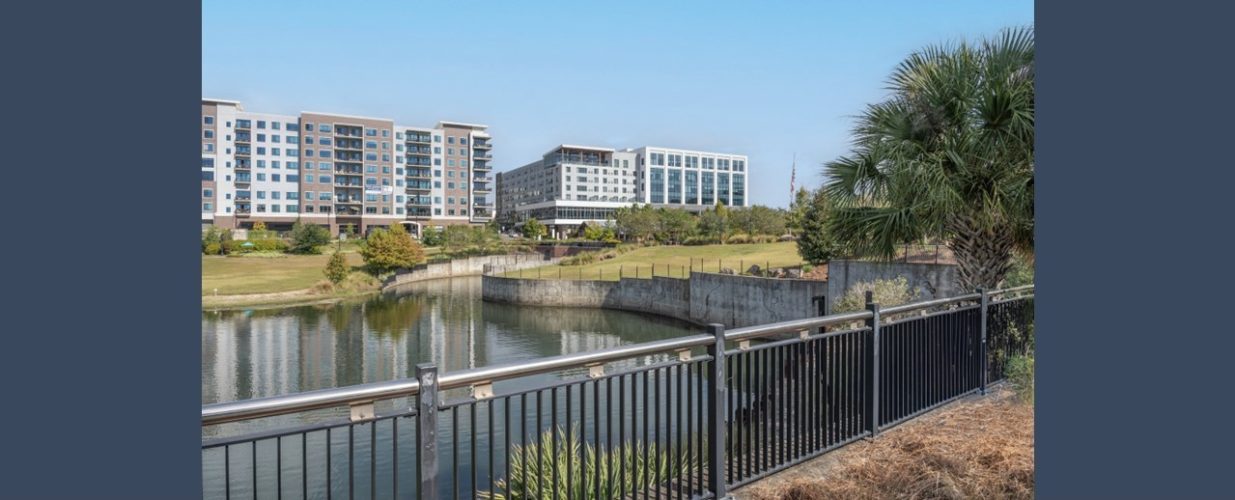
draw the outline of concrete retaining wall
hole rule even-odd
[[[819,315],[820,310],[814,298],[827,294],[827,282],[814,280],[784,279],[705,273],[692,273],[690,281],[690,316],[706,323],[721,323],[731,328],[806,318]]]
[[[915,300],[925,300],[955,296],[962,293],[955,285],[956,266],[947,264],[906,263],[845,260],[832,260],[828,264],[827,299],[829,312],[835,303],[854,283],[879,279],[894,279],[902,276],[906,278],[911,289],[916,287],[920,290]]]
[[[560,259],[548,258],[538,253],[499,255],[471,257],[444,262],[425,264],[410,269],[400,270],[386,280],[382,285],[383,290],[403,284],[427,280],[465,276],[474,276],[482,274],[487,266],[501,266],[507,269],[514,270],[556,264]]]
[[[689,280],[661,277],[646,279],[623,278],[619,281],[573,280],[547,280],[506,278],[487,273],[482,279],[482,295],[485,300],[527,305],[607,308],[656,314],[701,324],[720,323],[733,328],[815,316],[819,312],[812,299],[823,294],[827,285],[821,281],[778,279],[694,272]]]

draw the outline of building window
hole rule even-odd
[[[213,212],[213,204],[211,203],[203,203],[202,206],[202,211],[205,212]]]
[[[318,132],[323,133],[330,133],[332,132],[332,128],[331,124],[327,123],[323,123],[318,125]]]
[[[204,133],[204,138],[208,139],[212,139],[215,137],[214,132],[213,130],[205,130]]]
[[[203,117],[204,121],[204,124],[209,125],[213,125],[215,122],[215,118],[212,116],[205,116]]]
[[[664,168],[655,168],[651,170],[651,203],[664,203]]]
[[[204,189],[202,193],[203,198],[213,198],[213,190],[211,189]]]

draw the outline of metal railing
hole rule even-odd
[[[726,330],[722,324],[709,325],[707,333],[438,375],[434,364],[417,365],[415,378],[203,406],[202,427],[347,406],[348,418],[202,442],[206,496],[226,498],[358,496],[372,498],[608,498],[617,497],[720,498],[729,490],[908,420],[959,397],[985,391],[987,383],[1000,379],[1008,358],[1033,351],[1033,285],[881,308],[868,297],[867,310]],[[495,383],[566,371],[560,380],[495,391]],[[377,402],[408,398],[409,404],[378,415]]]

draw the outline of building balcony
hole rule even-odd
[[[492,160],[492,154],[485,152],[478,152],[480,151],[474,153],[473,158],[475,160],[483,161]]]
[[[408,134],[405,142],[410,143],[416,143],[427,144],[431,143],[431,135]]]
[[[492,166],[486,163],[474,163],[473,165],[473,169],[476,170],[485,170],[487,171],[492,170]]]
[[[482,142],[478,141],[473,143],[474,149],[481,150],[491,150],[492,146],[491,142],[486,141]]]

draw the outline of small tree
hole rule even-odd
[[[546,235],[548,229],[535,218],[529,218],[522,227],[522,233],[524,237],[533,240],[537,240]]]
[[[441,245],[443,241],[443,231],[433,226],[428,227],[423,227],[421,231],[421,243],[425,246],[435,247]]]
[[[330,235],[328,230],[321,226],[313,224],[306,224],[298,221],[292,226],[291,239],[291,244],[289,248],[289,253],[300,254],[317,254],[321,253],[320,247],[330,242]]]
[[[267,228],[266,224],[262,221],[257,221],[253,224],[252,229],[254,231],[265,231],[268,229]]]
[[[840,256],[841,246],[834,237],[828,226],[828,219],[830,215],[831,205],[825,191],[821,189],[815,192],[810,201],[805,207],[801,221],[801,230],[796,242],[799,255],[808,262],[814,265],[821,265],[832,259]]]
[[[350,269],[347,265],[341,252],[335,251],[331,256],[324,271],[325,276],[334,284],[337,285],[347,278],[350,273]]]
[[[786,228],[791,234],[796,235],[802,232],[807,219],[807,211],[812,199],[810,192],[805,187],[801,187],[796,193],[793,201],[790,206],[785,222]]]
[[[401,224],[395,223],[388,229],[376,229],[371,231],[361,250],[361,254],[369,271],[375,275],[401,268],[407,268],[423,262],[425,258],[423,250],[419,244],[413,240]]]
[[[718,203],[714,208],[701,213],[698,222],[698,228],[700,233],[707,237],[717,239],[722,243],[729,231],[729,211],[723,203]]]
[[[201,241],[203,251],[213,245],[217,250],[222,242],[221,238],[222,232],[218,227],[212,225],[205,230],[202,234]]]
[[[680,209],[661,209],[658,213],[659,218],[658,223],[658,233],[662,240],[672,243],[679,243],[688,235],[693,232],[696,225],[696,217],[684,210]]]

